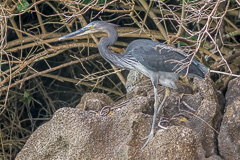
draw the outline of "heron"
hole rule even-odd
[[[106,37],[102,37],[98,44],[98,49],[102,57],[108,62],[120,68],[124,68],[130,70],[135,70],[141,73],[150,78],[152,84],[154,89],[154,106],[153,119],[150,133],[145,137],[146,141],[142,147],[143,149],[150,141],[154,135],[154,129],[155,125],[156,117],[170,93],[169,88],[178,89],[176,84],[181,73],[190,77],[198,77],[204,79],[209,70],[206,66],[196,60],[179,49],[162,43],[151,40],[145,39],[138,39],[131,42],[128,46],[123,54],[115,53],[107,48],[112,45],[117,41],[118,35],[115,24],[102,21],[93,21],[84,27],[78,30],[66,35],[59,38],[60,40],[76,36],[80,36],[85,35],[90,33],[103,32],[107,33],[109,35]],[[158,92],[157,88],[158,84],[160,84],[165,87],[165,94],[160,106],[158,100]],[[183,64],[188,64],[188,67],[183,68]]]

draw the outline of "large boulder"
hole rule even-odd
[[[141,139],[149,134],[152,122],[153,106],[154,100],[152,87],[148,82],[132,84],[128,81],[132,92],[128,94],[130,98],[120,105],[115,104],[105,95],[96,95],[96,93],[88,93],[78,106],[80,108],[71,108],[65,107],[58,110],[54,115],[52,119],[41,126],[32,134],[21,151],[15,159],[98,159],[219,159],[217,149],[217,134],[221,117],[220,107],[216,91],[213,88],[211,80],[207,79],[206,80],[194,79],[193,89],[187,85],[179,84],[179,90],[171,90],[171,95],[167,100],[161,113],[161,117],[165,120],[161,124],[168,128],[167,130],[156,127],[154,138],[150,142],[144,149],[140,149],[146,141]],[[105,117],[97,113],[107,106],[111,106],[113,113],[105,114]],[[159,100],[163,99],[164,88],[159,85]],[[95,107],[92,101],[97,102]],[[137,90],[133,85],[138,85]],[[159,123],[159,116],[156,122]]]
[[[226,95],[226,104],[225,111],[221,125],[220,132],[218,137],[219,143],[219,151],[221,155],[222,156],[226,159],[240,159],[240,78],[235,78],[237,79],[234,79],[229,82],[228,89]]]

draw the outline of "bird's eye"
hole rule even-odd
[[[93,29],[93,26],[90,26],[89,29]]]

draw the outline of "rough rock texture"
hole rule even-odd
[[[184,159],[188,160],[193,159],[205,159],[204,157],[205,153],[199,140],[195,132],[192,130],[188,128],[181,126],[173,126],[171,127],[170,127],[166,130],[159,130],[156,134],[154,140],[150,142],[148,146],[146,148],[148,152],[147,153],[149,157],[149,159],[167,159],[171,160],[178,159]]]
[[[16,158],[20,160],[25,159],[96,159],[173,159],[177,159],[181,158],[186,159],[201,159],[204,154],[201,144],[198,140],[196,134],[192,130],[182,126],[171,127],[167,130],[161,130],[157,132],[154,140],[143,150],[140,149],[144,142],[140,138],[148,134],[151,125],[145,126],[151,123],[152,117],[141,113],[139,111],[144,104],[145,106],[148,98],[142,97],[137,97],[130,102],[129,101],[129,106],[134,106],[136,107],[128,110],[124,109],[117,111],[110,116],[103,117],[94,115],[87,112],[72,108],[62,108],[57,111],[51,121],[47,122],[36,130],[31,136],[22,150]]]
[[[83,110],[91,110],[98,111],[102,109],[103,107],[108,106],[112,106],[114,103],[112,99],[108,96],[106,94],[100,93],[87,93],[82,96],[81,101],[81,102],[75,107],[80,109]]]
[[[185,84],[177,83],[178,89],[176,90],[171,90],[171,95],[165,103],[164,107],[162,111],[163,112],[161,116],[168,120],[170,119],[171,125],[177,125],[181,124],[195,131],[197,135],[200,142],[201,142],[204,149],[206,151],[205,156],[207,158],[218,154],[218,148],[217,141],[218,131],[220,130],[220,126],[222,118],[222,114],[221,110],[225,102],[223,94],[221,92],[214,89],[212,81],[208,78],[205,80],[201,80],[195,77],[194,81],[193,88]],[[132,70],[128,76],[128,80],[126,84],[128,95],[134,96],[134,94],[141,92],[145,88],[143,82],[146,81],[144,76],[139,76],[136,78],[134,78],[136,74]],[[160,86],[158,88],[159,92],[160,90],[159,98],[160,102],[163,98],[164,92],[164,87]],[[184,123],[183,117],[187,117],[186,113],[189,115],[189,112],[193,114],[191,118],[188,116],[188,120]],[[153,90],[147,92],[147,98],[153,97]],[[183,114],[185,116],[180,116]],[[152,88],[151,83],[150,86]],[[136,85],[136,87],[133,86]]]
[[[106,96],[90,93],[81,101],[80,105],[83,110],[76,108],[61,108],[56,112],[51,120],[38,128],[30,137],[21,151],[15,159],[98,159],[193,159],[220,159],[218,151],[217,131],[219,131],[221,119],[221,108],[219,104],[219,94],[214,89],[210,79],[203,80],[197,79],[194,80],[193,88],[186,85],[178,84],[178,90],[171,90],[171,95],[167,100],[161,113],[161,117],[165,120],[160,124],[169,128],[166,130],[156,127],[156,133],[153,139],[144,149],[140,149],[145,142],[142,138],[149,134],[152,121],[153,99],[153,90],[151,84],[144,76],[135,78],[136,73],[130,73],[130,77],[126,87],[128,91],[128,97],[133,97],[122,107],[114,110],[113,114],[106,116],[100,116],[91,112],[87,109],[99,111],[104,106],[110,105],[113,102]],[[159,100],[163,100],[164,88],[159,85]],[[96,107],[92,102],[96,102]]]
[[[240,159],[240,79],[238,78],[235,79],[230,81],[229,85],[228,86],[228,90],[226,94],[226,106],[224,116],[221,125],[220,132],[218,137],[219,141],[219,149],[220,155],[224,157],[224,159]]]
[[[131,98],[137,95],[141,95],[146,96],[148,91],[152,89],[152,85],[150,79],[142,74],[138,72],[134,71],[130,71],[128,75],[125,87],[126,87],[127,93],[127,98]]]
[[[195,114],[187,123],[188,127],[193,129],[198,135],[206,153],[205,157],[209,157],[213,155],[218,154],[217,147],[217,139],[216,139],[220,126],[220,125],[222,118],[221,108],[219,104],[217,94],[213,87],[212,82],[212,81],[208,79],[204,81],[200,81],[196,79],[194,85],[198,86],[199,92],[196,94],[199,95],[195,98],[198,99],[197,97],[201,97],[202,101],[201,99],[200,105]]]

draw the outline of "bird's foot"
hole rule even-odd
[[[154,133],[155,132],[151,131],[150,134],[143,138],[140,139],[143,140],[147,139],[143,146],[142,145],[141,149],[145,148],[148,143],[150,142],[153,137]]]

